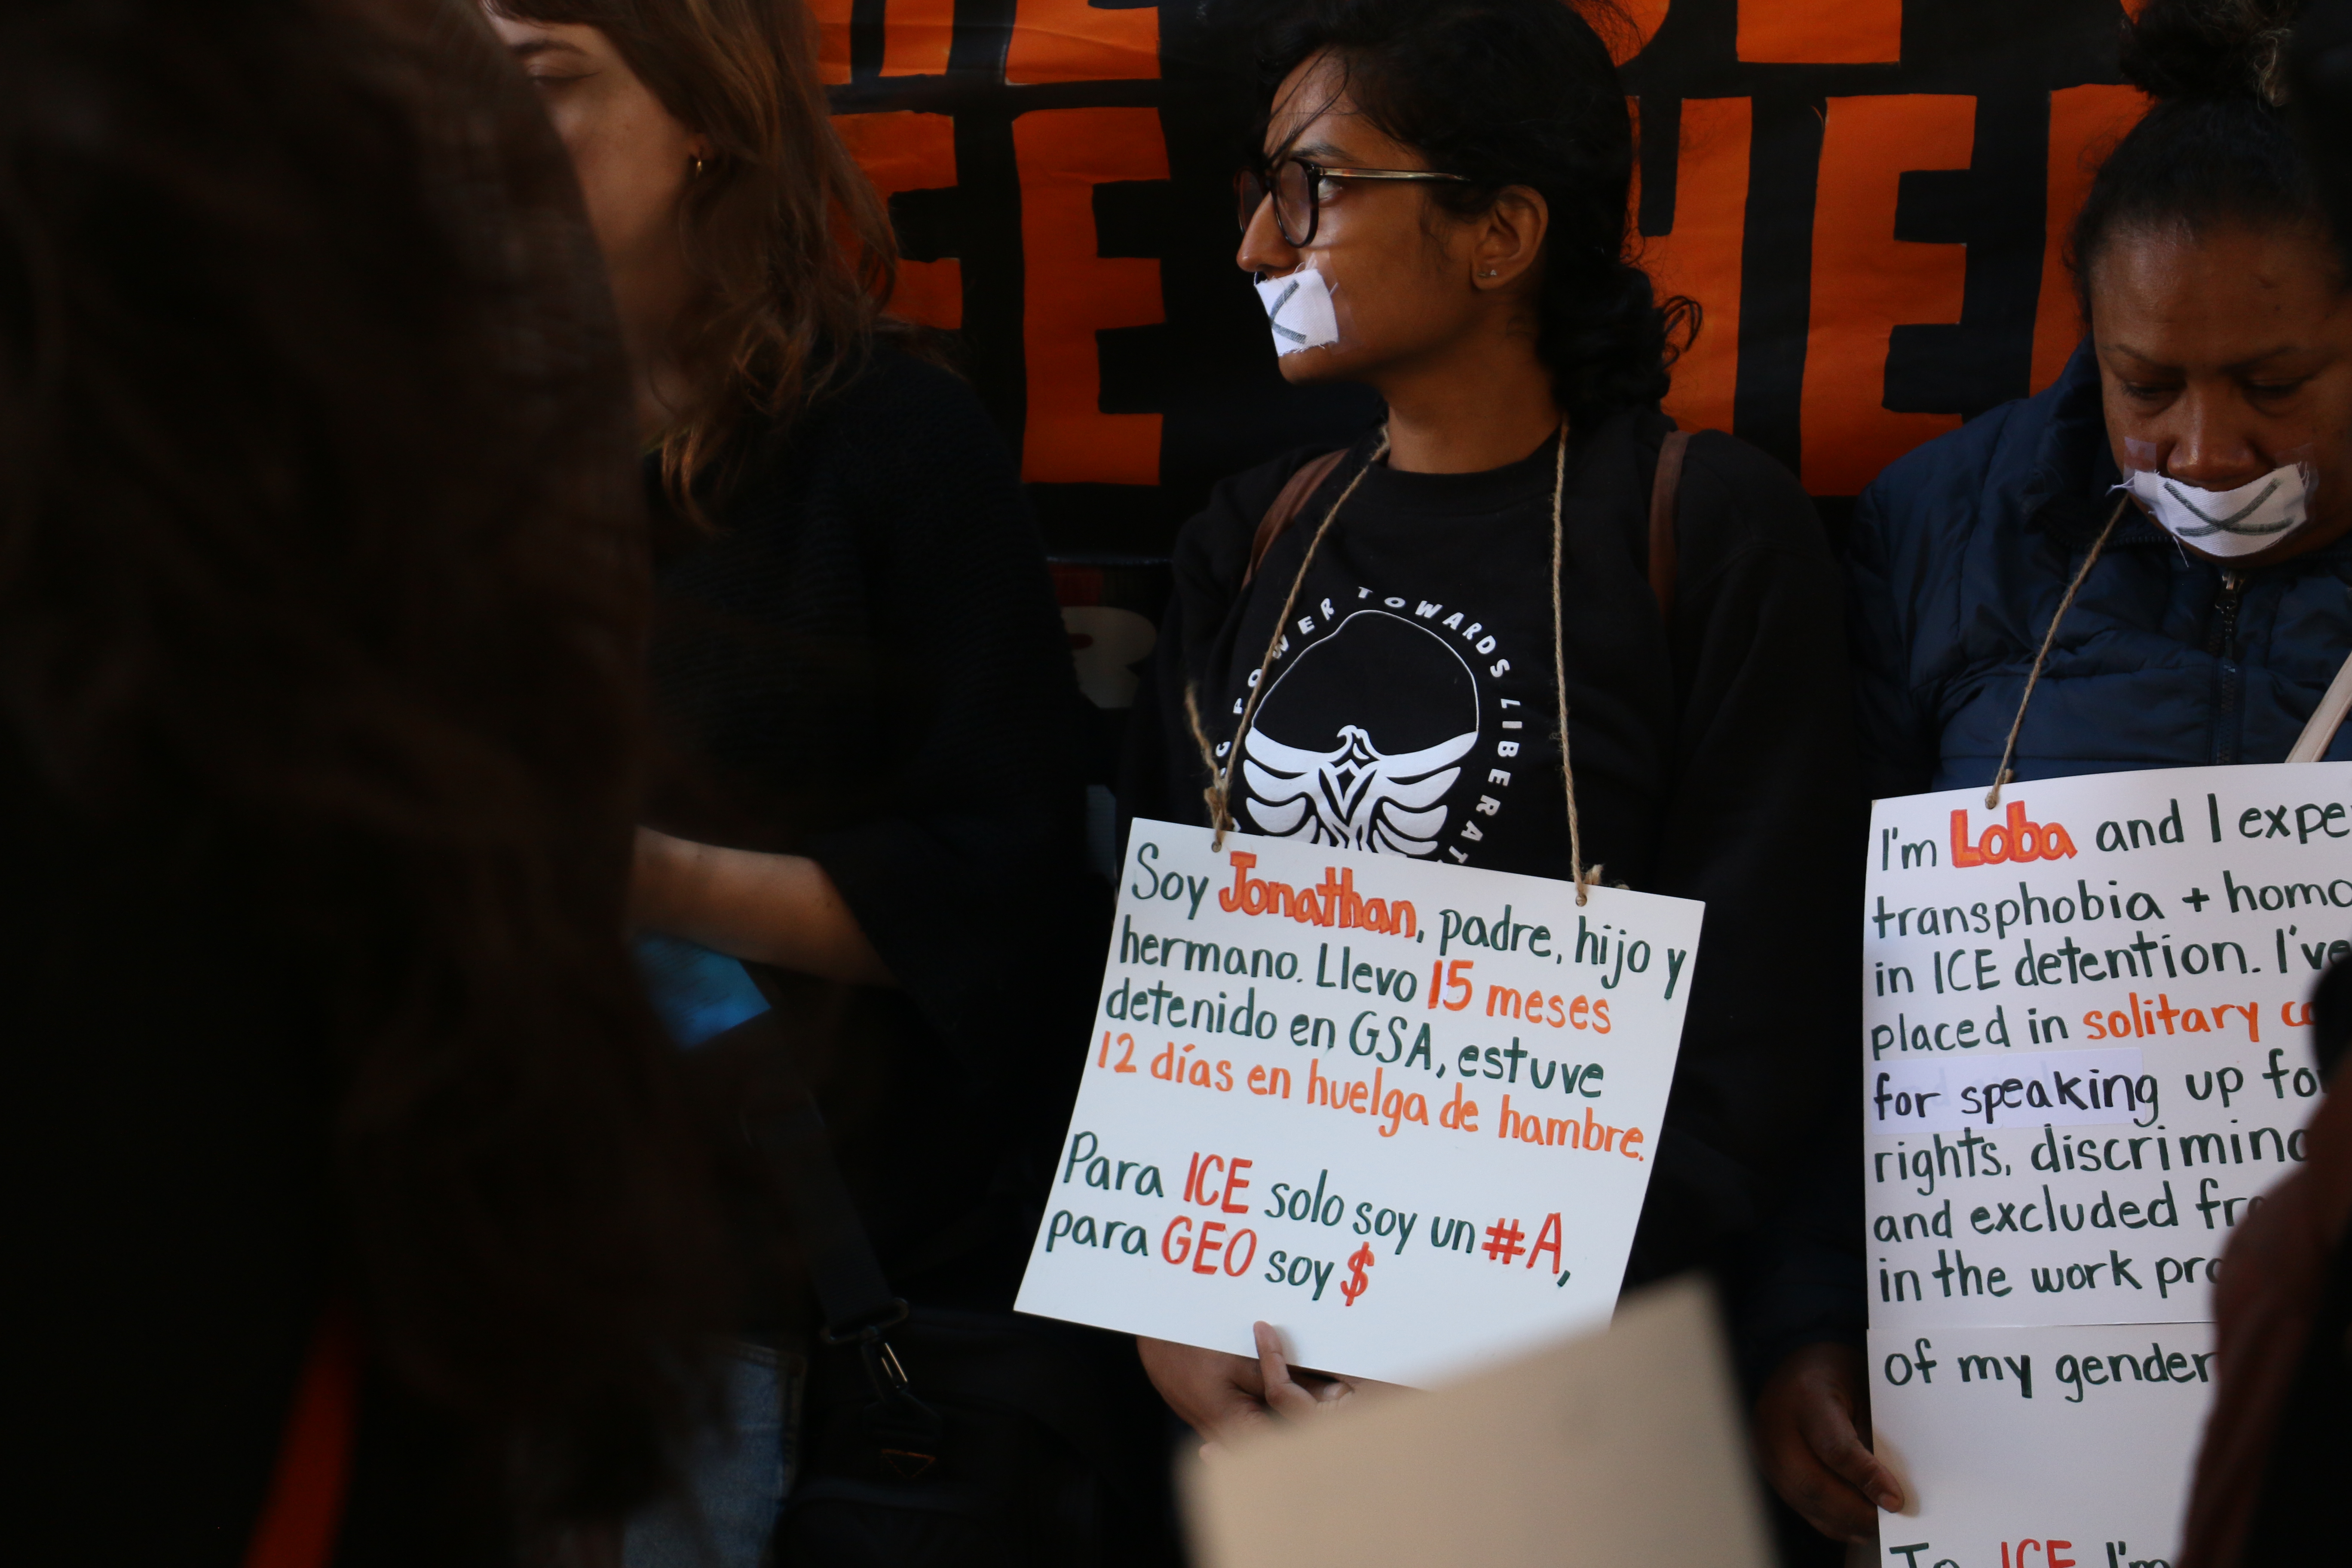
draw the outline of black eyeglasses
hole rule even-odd
[[[1318,232],[1321,185],[1325,180],[1355,179],[1434,183],[1469,183],[1465,176],[1435,171],[1378,169],[1327,166],[1287,156],[1261,170],[1244,170],[1234,176],[1238,224],[1245,233],[1261,204],[1272,196],[1277,229],[1291,246],[1301,247],[1310,244]]]

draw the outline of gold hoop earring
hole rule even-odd
[[[704,172],[706,165],[706,161],[700,157],[691,157],[690,162],[689,179],[698,179]]]

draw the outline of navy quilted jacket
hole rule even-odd
[[[1859,500],[1852,535],[1852,631],[1866,781],[1874,797],[1990,784],[2036,650],[2063,593],[2113,507],[2117,473],[2104,429],[2097,367],[2086,344],[2047,392],[1996,409],[1890,466]],[[2060,629],[2021,731],[2013,770],[2020,780],[2140,768],[2283,761],[2352,645],[2352,539],[2270,567],[2233,571],[2189,555],[2135,510],[2121,522]],[[2347,725],[2326,755],[2352,761],[2352,725]]]
[[[2111,513],[2118,476],[2105,433],[2096,363],[2084,347],[2046,393],[1998,408],[1891,465],[1859,499],[1850,542],[1850,625],[1865,784],[1874,798],[1990,783],[2037,648],[2069,581]],[[2257,571],[2227,570],[2189,554],[2135,510],[2120,523],[2061,627],[2022,726],[2012,767],[2020,780],[2140,768],[2284,761],[2352,643],[2352,539]],[[1851,1142],[1825,1143],[1809,1189],[1777,1220],[1743,1349],[1753,1377],[1794,1347],[1818,1339],[1860,1341],[1865,1316],[1860,1155]],[[2329,760],[2352,759],[2352,724],[2329,748]]]

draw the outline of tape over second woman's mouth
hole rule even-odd
[[[1286,276],[1256,279],[1254,283],[1266,313],[1276,355],[1286,355],[1339,342],[1332,290],[1327,279],[1314,268],[1305,268]]]
[[[2124,444],[2131,466],[2118,489],[2128,491],[2156,522],[2180,542],[2213,557],[2234,558],[2266,551],[2309,521],[2310,500],[2316,479],[2308,447],[2285,455],[2292,459],[2245,485],[2217,492],[2164,476],[2158,449],[2150,443],[2127,438]]]

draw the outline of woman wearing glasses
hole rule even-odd
[[[1624,249],[1633,139],[1622,90],[1602,41],[1559,0],[1323,0],[1290,9],[1264,39],[1262,165],[1243,177],[1241,268],[1260,279],[1271,307],[1287,381],[1365,383],[1387,402],[1386,420],[1339,455],[1300,450],[1223,483],[1178,542],[1175,598],[1135,727],[1127,783],[1136,815],[1366,849],[1564,879],[1575,874],[1706,901],[1708,913],[1674,1089],[1628,1276],[1634,1283],[1699,1265],[1726,1273],[1832,1094],[1853,991],[1844,944],[1859,838],[1836,572],[1811,503],[1781,467],[1728,436],[1704,433],[1661,468],[1673,423],[1658,410],[1686,302],[1661,302]],[[1238,1357],[1146,1341],[1142,1355],[1169,1403],[1206,1437],[1345,1391]],[[1654,474],[1680,488],[1656,574],[1649,520]],[[1261,540],[1270,509],[1303,471],[1295,524]],[[1557,738],[1565,701],[1572,784]]]

